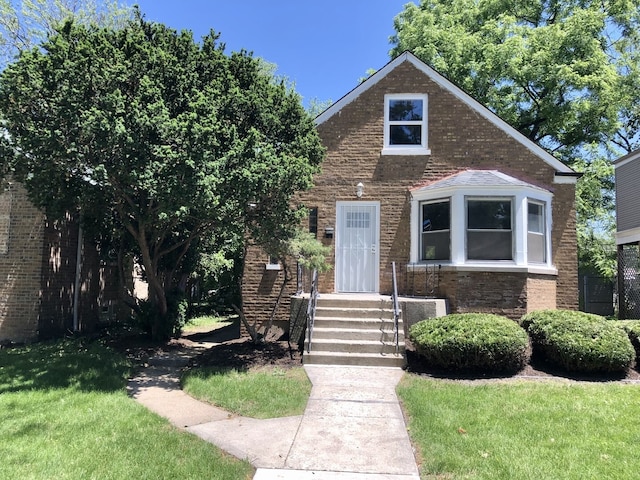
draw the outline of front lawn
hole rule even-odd
[[[212,445],[177,429],[127,396],[125,390],[126,380],[130,374],[130,367],[125,358],[94,341],[78,339],[41,343],[30,346],[0,351],[0,479],[149,479],[170,478],[193,479],[199,478],[236,480],[252,478],[254,471],[249,464],[225,454]]]
[[[640,385],[538,381],[520,381],[480,383],[436,380],[406,374],[397,389],[407,414],[409,431],[421,459],[421,478],[426,479],[577,479],[636,479],[640,470],[640,457],[637,453],[637,446],[640,442]]]

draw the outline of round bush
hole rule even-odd
[[[517,323],[505,317],[488,314],[469,313],[467,314],[453,314],[438,318],[421,321],[412,326],[410,330],[410,338],[418,352],[430,367],[455,371],[517,372],[528,362],[530,354],[529,341],[527,334]]]
[[[640,360],[640,320],[622,320],[615,322],[621,327],[622,327],[627,334],[635,350],[636,356],[636,361]]]
[[[547,310],[529,313],[522,318],[521,323],[531,337],[534,355],[539,355],[549,362],[570,372],[591,373],[614,373],[627,371],[634,359],[635,351],[625,331],[613,322],[599,316],[576,311],[556,310]]]

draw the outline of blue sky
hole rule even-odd
[[[293,81],[305,104],[312,99],[336,101],[355,87],[369,68],[379,69],[389,61],[389,37],[394,34],[393,19],[410,0],[181,0],[131,0],[130,4],[137,3],[148,20],[158,21],[179,30],[190,29],[198,40],[212,29],[221,34],[221,41],[226,43],[226,52],[237,51],[243,48],[279,66],[277,72]]]

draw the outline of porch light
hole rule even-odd
[[[356,195],[359,199],[360,198],[363,196],[364,190],[364,186],[362,182],[359,182],[356,187]]]

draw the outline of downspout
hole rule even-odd
[[[80,290],[81,282],[82,260],[83,231],[82,226],[82,218],[80,218],[78,229],[78,238],[76,256],[76,265],[74,289],[73,310],[73,332],[79,332],[79,308]]]

